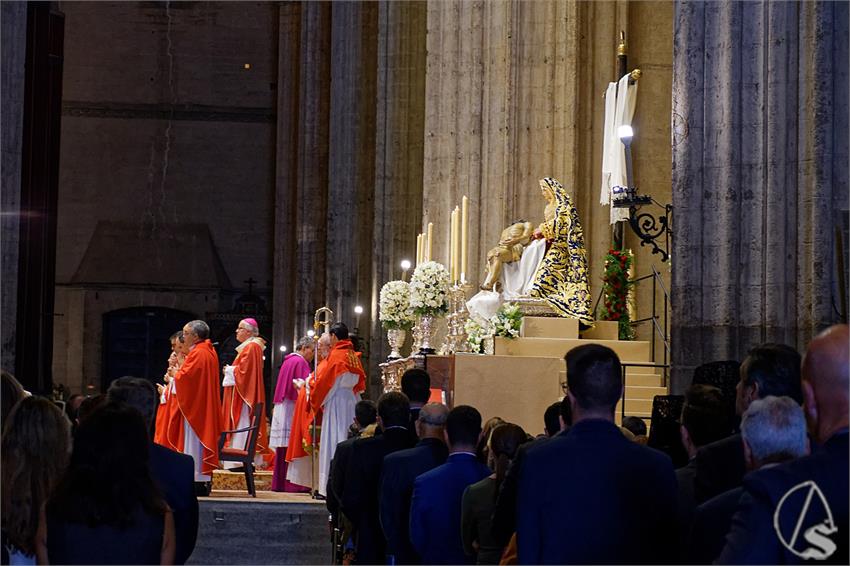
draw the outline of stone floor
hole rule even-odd
[[[213,490],[210,496],[199,498],[200,506],[199,530],[196,547],[187,564],[329,564],[331,547],[328,531],[328,515],[324,502],[318,502],[303,494],[289,494],[259,491],[257,498],[248,497],[244,492]]]

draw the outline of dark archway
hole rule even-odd
[[[108,312],[103,315],[103,370],[101,384],[102,390],[106,391],[113,380],[126,375],[145,378],[155,382],[161,381],[166,370],[170,349],[169,337],[175,332],[181,330],[185,323],[198,318],[192,313],[164,307],[133,307]]]

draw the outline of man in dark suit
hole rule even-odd
[[[569,432],[555,437],[528,452],[520,470],[518,495],[517,542],[520,564],[662,563],[671,561],[676,554],[676,481],[671,461],[665,454],[629,441],[614,423],[614,409],[623,392],[620,361],[612,349],[596,344],[589,344],[572,349],[566,354],[568,395],[572,414],[572,425]]]
[[[558,403],[558,414],[557,419],[559,426],[558,431],[536,439],[520,446],[514,459],[509,466],[499,490],[491,524],[491,534],[501,546],[506,546],[516,530],[516,519],[518,484],[519,471],[525,459],[526,454],[535,447],[540,446],[551,437],[563,434],[569,429],[572,419],[569,399],[565,398]],[[546,424],[547,432],[550,425]],[[547,416],[544,415],[544,423]]]
[[[408,398],[410,402],[410,412],[409,431],[416,441],[416,424],[420,410],[428,401],[430,397],[430,375],[424,370],[416,368],[412,368],[404,372],[401,379],[401,390]]]
[[[736,389],[736,412],[739,417],[744,413],[752,401],[769,396],[787,396],[802,404],[802,396],[800,386],[800,367],[801,359],[799,353],[789,346],[781,344],[764,344],[751,350],[740,368],[740,380]],[[702,447],[698,452],[695,461],[694,495],[698,504],[714,496],[741,485],[743,477],[746,472],[741,435],[736,434]]]
[[[382,394],[378,401],[378,423],[382,434],[369,438],[362,438],[355,441],[352,447],[341,500],[341,510],[353,524],[356,532],[355,555],[357,564],[382,564],[385,558],[385,540],[380,524],[378,506],[378,489],[384,458],[388,454],[411,447],[413,443],[406,427],[409,421],[409,403],[407,397],[398,391]]]
[[[848,397],[850,362],[848,325],[835,325],[813,339],[806,353],[802,366],[804,410],[809,430],[819,445],[809,456],[749,474],[744,482],[742,496],[723,550],[717,562],[721,564],[774,564],[815,563],[849,564],[848,523],[848,478],[850,474],[850,455],[848,451],[848,432],[850,408]]]
[[[490,475],[490,468],[478,462],[475,453],[477,443],[482,430],[480,413],[473,407],[461,405],[451,410],[447,416],[445,435],[449,449],[449,455],[445,463],[417,477],[414,484],[410,515],[410,537],[413,547],[424,564],[466,564],[472,561],[464,552],[461,531],[461,505],[463,493],[466,487]]]
[[[340,512],[340,503],[344,489],[346,473],[349,462],[353,444],[358,439],[365,428],[377,422],[377,407],[373,400],[361,400],[355,406],[355,413],[354,422],[349,431],[350,438],[337,444],[330,467],[326,492],[327,493],[326,506],[331,516],[331,524],[335,530],[334,539],[334,544],[340,546],[343,552],[350,548],[353,543],[354,530],[351,521]]]
[[[770,397],[752,402],[742,417],[741,427],[747,471],[776,466],[783,462],[806,456],[809,450],[809,443],[806,433],[806,423],[802,408],[789,397]],[[719,556],[743,491],[743,487],[738,487],[717,496],[699,506],[696,510],[688,543],[683,557],[689,557],[688,563],[711,564]]]
[[[149,461],[151,472],[172,512],[174,518],[176,542],[175,564],[184,564],[192,554],[197,538],[199,510],[194,481],[195,466],[192,457],[174,451],[152,442],[151,434]],[[122,377],[112,382],[108,390],[107,397],[109,401],[124,403],[138,410],[145,420],[149,433],[152,433],[158,398],[154,385],[146,379],[130,377]]]
[[[430,403],[423,406],[418,414],[417,427],[419,440],[415,447],[389,454],[384,460],[379,492],[380,518],[386,541],[387,564],[419,564],[419,559],[410,543],[409,530],[409,515],[414,482],[416,477],[444,463],[448,455],[448,450],[444,438],[445,424],[449,409],[444,405],[437,403]]]

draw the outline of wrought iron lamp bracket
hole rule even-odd
[[[669,257],[670,245],[672,234],[672,216],[673,208],[671,204],[662,205],[647,195],[638,195],[636,188],[615,187],[614,192],[620,195],[614,199],[613,206],[617,208],[629,208],[629,224],[633,231],[641,239],[641,246],[651,245],[653,254],[660,254],[662,261],[667,261]],[[653,204],[664,209],[664,213],[658,216],[646,211],[641,211],[642,206]],[[663,247],[658,241],[663,237]]]

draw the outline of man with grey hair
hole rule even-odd
[[[742,416],[741,429],[747,472],[770,467],[807,455],[809,451],[809,442],[806,432],[806,423],[802,408],[796,401],[788,397],[769,396],[752,402]],[[732,520],[744,491],[744,487],[737,487],[708,500],[697,508],[689,541],[690,563],[701,564],[710,564],[718,557],[723,549],[725,538],[731,527]]]
[[[426,403],[419,411],[416,427],[419,440],[414,447],[393,453],[385,457],[380,481],[379,498],[379,509],[381,526],[387,543],[386,551],[388,564],[391,556],[397,564],[415,564],[419,561],[410,541],[409,532],[409,516],[414,483],[416,477],[445,463],[448,456],[448,449],[445,443],[444,430],[449,411],[447,407],[440,403]]]
[[[222,427],[219,382],[219,363],[217,354],[209,338],[209,327],[203,320],[192,320],[183,327],[184,340],[189,349],[186,359],[174,377],[174,392],[180,417],[172,419],[168,424],[164,445],[176,451],[192,456],[195,463],[195,481],[209,485],[213,471],[219,464],[217,448]]]
[[[278,491],[299,492],[304,490],[286,480],[287,470],[286,453],[290,438],[298,391],[303,387],[311,372],[311,366],[314,356],[314,343],[312,337],[304,336],[298,342],[294,352],[286,356],[281,366],[278,377],[273,399],[274,406],[270,434],[270,447],[275,449],[275,463],[272,484],[272,491]]]

